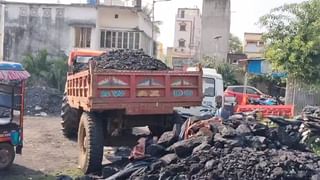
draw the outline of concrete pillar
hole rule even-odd
[[[4,28],[5,12],[5,5],[1,4],[0,7],[0,61],[3,61],[4,57],[4,53],[3,55],[4,51]]]
[[[230,4],[231,4],[230,0],[203,0],[202,24],[201,41],[201,58],[207,56],[215,58],[220,62],[216,63],[226,62],[227,58],[227,54],[229,50],[230,27],[231,19],[231,11]]]

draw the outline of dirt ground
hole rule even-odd
[[[25,120],[24,136],[25,134],[23,153],[22,155],[17,155],[11,170],[0,172],[0,180],[31,179],[55,179],[54,176],[61,173],[65,174],[74,175],[82,174],[77,168],[77,156],[78,154],[77,143],[64,138],[61,132],[60,119],[59,117],[26,117]]]

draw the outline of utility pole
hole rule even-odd
[[[217,35],[219,36],[215,36],[214,39],[216,40],[215,45],[215,56],[214,54],[215,58],[216,62],[218,59],[218,47],[219,39],[223,38],[222,37],[221,35]]]

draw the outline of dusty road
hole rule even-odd
[[[0,180],[23,179],[54,179],[54,177],[49,175],[55,175],[61,173],[69,173],[67,174],[79,173],[77,166],[77,143],[64,138],[60,130],[60,117],[25,117],[25,126],[24,131],[25,135],[24,146],[22,155],[17,155],[12,168],[8,171],[0,172]]]

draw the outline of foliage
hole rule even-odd
[[[216,59],[212,57],[206,56],[201,60],[201,64],[205,67],[208,68],[212,68],[217,70],[217,73],[221,74],[223,78],[224,82],[224,88],[231,85],[237,85],[240,83],[236,80],[236,76],[235,72],[238,71],[236,68],[231,65],[227,63],[217,63]]]
[[[254,85],[254,86],[258,83],[263,83],[261,82],[268,84],[281,87],[284,87],[286,83],[286,79],[278,77],[273,77],[272,75],[268,74],[266,75],[254,75],[249,77],[249,84]]]
[[[256,87],[260,87],[258,86],[261,85],[263,86],[261,88],[265,87],[265,89],[259,89],[261,90],[265,93],[272,96],[285,96],[286,78],[274,77],[270,74],[265,74],[267,75],[250,75],[248,81],[249,85]]]
[[[66,57],[58,57],[54,59],[49,59],[48,57],[48,53],[46,50],[42,50],[35,54],[28,53],[25,57],[24,56],[23,63],[25,68],[31,75],[31,77],[29,81],[30,85],[47,85],[53,88],[56,88],[63,92],[66,79],[67,69],[67,62]]]
[[[211,68],[215,68],[217,65],[217,61],[216,57],[205,56],[201,59],[201,63],[204,67]]]
[[[229,45],[229,52],[232,53],[242,53],[243,51],[243,47],[241,42],[239,38],[240,37],[235,36],[232,34],[230,34]]]
[[[260,18],[260,23],[267,31],[265,38],[267,43],[266,56],[273,64],[275,68],[287,72],[295,78],[310,83],[319,82],[320,76],[320,38],[319,34],[320,30],[320,0],[311,0],[298,4],[288,4],[274,9],[268,14]]]
[[[236,81],[235,72],[235,68],[233,68],[230,64],[224,63],[226,64],[219,64],[217,67],[217,72],[222,75],[224,82],[224,88],[225,88],[232,85],[237,85],[239,84],[237,80]]]

